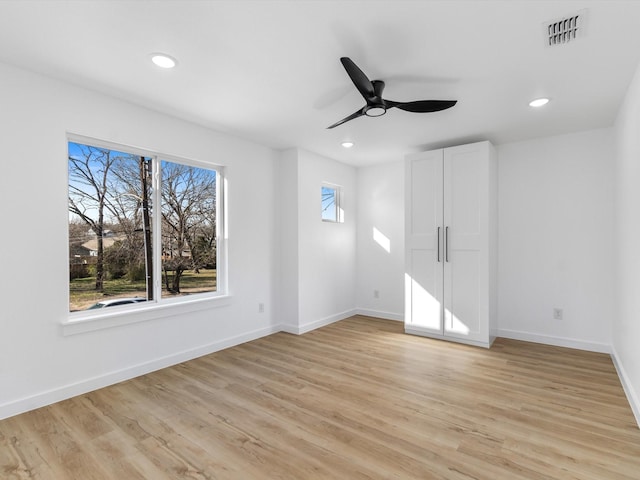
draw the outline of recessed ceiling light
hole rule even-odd
[[[175,68],[177,62],[174,58],[166,54],[160,53],[153,53],[151,57],[152,62],[159,67],[167,69]]]
[[[549,101],[549,99],[547,98],[538,98],[529,102],[529,106],[534,107],[540,107],[546,105]]]
[[[354,146],[354,143],[350,141],[343,141],[341,145],[345,148],[350,148]]]

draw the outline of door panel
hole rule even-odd
[[[442,264],[437,262],[434,250],[413,250],[411,268],[413,274],[410,279],[411,311],[411,326],[418,326],[442,334],[441,308]]]
[[[483,173],[487,167],[484,152],[475,145],[469,145],[444,150],[444,223],[448,228],[447,248],[448,258],[444,268],[445,297],[444,306],[444,335],[473,340],[484,340],[483,328],[486,316],[480,296],[485,290],[485,279],[481,273],[486,253],[483,253],[482,230],[486,199],[481,187]]]
[[[451,227],[455,226],[456,236],[467,235],[478,235],[480,231],[480,223],[478,203],[480,199],[479,188],[479,178],[481,174],[481,162],[478,158],[477,152],[473,151],[454,152],[447,155],[445,166],[445,223]]]
[[[447,280],[445,287],[447,291],[447,304],[444,314],[444,331],[445,335],[476,340],[481,340],[480,333],[480,303],[478,286],[480,281],[480,274],[479,255],[477,251],[456,250],[455,259],[445,266],[445,276]]]
[[[443,174],[442,163],[442,151],[433,151],[412,156],[405,164],[407,192],[405,199],[406,268],[405,295],[405,324],[423,327],[435,333],[442,333],[442,322],[441,309],[443,284],[442,263],[443,248],[442,243],[442,178]]]
[[[428,152],[423,156],[411,161],[410,193],[410,203],[411,211],[409,228],[411,235],[435,235],[437,227],[441,225],[442,219],[442,152]]]

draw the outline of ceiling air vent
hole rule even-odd
[[[567,44],[576,40],[584,36],[585,32],[586,16],[586,10],[581,10],[574,14],[557,20],[546,22],[544,24],[545,45],[550,47]]]

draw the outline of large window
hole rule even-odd
[[[70,312],[108,308],[135,308],[136,304],[184,297],[188,295],[218,293],[219,227],[221,173],[220,169],[152,153],[121,147],[90,144],[84,140],[71,139],[68,144],[69,205],[69,308]]]

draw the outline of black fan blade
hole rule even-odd
[[[386,100],[384,101],[388,108],[395,107],[405,111],[419,113],[424,113],[440,111],[453,107],[458,102],[453,100],[424,100],[408,102],[397,102]]]
[[[375,91],[372,83],[368,78],[350,58],[346,57],[341,57],[340,60],[352,81],[362,96],[367,100],[375,96]]]
[[[328,127],[327,128],[327,129],[331,129],[340,125],[346,122],[364,115],[363,110],[365,109],[361,109],[348,116]]]

